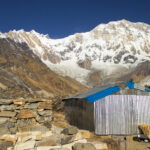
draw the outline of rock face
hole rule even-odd
[[[81,60],[78,61],[78,65],[82,68],[90,70],[91,68],[91,61],[88,59],[84,60],[83,61]]]
[[[65,78],[61,76],[58,75],[52,71],[34,54],[26,43],[19,43],[9,38],[0,38],[0,98],[1,96],[0,104],[4,104],[13,103],[10,101],[5,102],[5,99],[18,98],[18,100],[13,101],[14,104],[22,105],[22,100],[18,97],[33,97],[52,98],[56,96],[66,96],[80,91],[86,89],[86,87],[82,85],[78,82],[70,78]],[[46,104],[42,103],[43,104],[39,104],[39,107],[48,107],[47,102]]]
[[[129,76],[131,79],[131,74],[137,76],[136,71],[140,66],[140,63],[144,65],[146,61],[150,61],[150,25],[142,23],[133,23],[129,21],[125,20],[119,20],[121,21],[110,22],[107,24],[101,24],[92,30],[88,32],[84,33],[78,33],[67,37],[63,39],[56,39],[58,40],[51,39],[46,35],[40,34],[34,31],[26,32],[23,30],[15,31],[15,30],[5,34],[5,37],[8,38],[15,39],[16,42],[21,43],[26,43],[30,48],[36,56],[37,56],[51,69],[58,74],[65,76],[69,76],[87,85],[92,86],[98,84],[102,84],[110,82],[110,78],[114,82],[118,80],[124,80],[123,75],[129,80]],[[89,76],[92,74],[94,74],[101,71],[101,75],[95,78]],[[7,86],[2,83],[0,87],[7,88]],[[0,62],[5,63],[6,59],[2,58]],[[142,77],[144,69],[140,68],[142,70],[140,74]],[[17,67],[12,67],[15,69]],[[142,78],[139,79],[142,80]]]

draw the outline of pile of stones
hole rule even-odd
[[[14,135],[7,135],[3,136],[3,141],[1,141],[0,145],[0,149],[5,150],[108,150],[107,148],[107,144],[105,143],[100,142],[96,143],[88,142],[88,141],[84,136],[83,138],[80,132],[77,128],[70,126],[70,127],[63,129],[62,130],[58,129],[60,132],[58,135],[58,131],[54,131],[53,126],[51,131],[48,130],[43,131],[20,132],[16,132],[18,133]]]

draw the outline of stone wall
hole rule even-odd
[[[36,125],[36,126],[41,125],[48,127],[46,128],[51,128],[52,114],[52,101],[47,99],[23,99],[19,98],[21,99],[14,99],[16,100],[10,99],[11,100],[5,99],[1,99],[0,102],[0,136],[2,136],[4,134],[14,134],[19,131],[33,130],[31,128]]]
[[[54,107],[59,105],[54,101],[46,99],[25,99],[22,98],[18,99],[0,99],[0,150],[59,150],[87,150],[88,146],[90,150],[108,150],[108,144],[102,141],[92,133],[88,131],[84,130],[80,130],[75,127],[70,125],[65,119],[64,113],[56,111]],[[111,150],[117,150],[115,149],[111,148]],[[53,107],[54,110],[52,110],[52,105]],[[59,109],[60,111],[60,106]]]

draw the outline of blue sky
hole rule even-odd
[[[23,29],[27,31],[34,30],[40,33],[48,34],[52,38],[62,38],[74,33],[79,32],[85,32],[90,30],[101,23],[107,23],[110,21],[114,21],[124,19],[135,22],[144,22],[150,25],[150,0],[0,0],[0,32],[7,32],[10,30],[17,29],[15,30]]]

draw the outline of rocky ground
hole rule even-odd
[[[70,125],[65,119],[65,115],[62,111],[62,106],[60,106],[61,102],[57,103],[49,99],[25,99],[21,98],[17,99],[1,99],[0,102],[0,150],[148,150],[150,146],[149,143],[141,143],[133,141],[133,136],[128,136],[126,142],[123,137],[101,136],[97,136],[93,133],[86,130],[82,130]],[[56,111],[56,105],[61,107]]]

